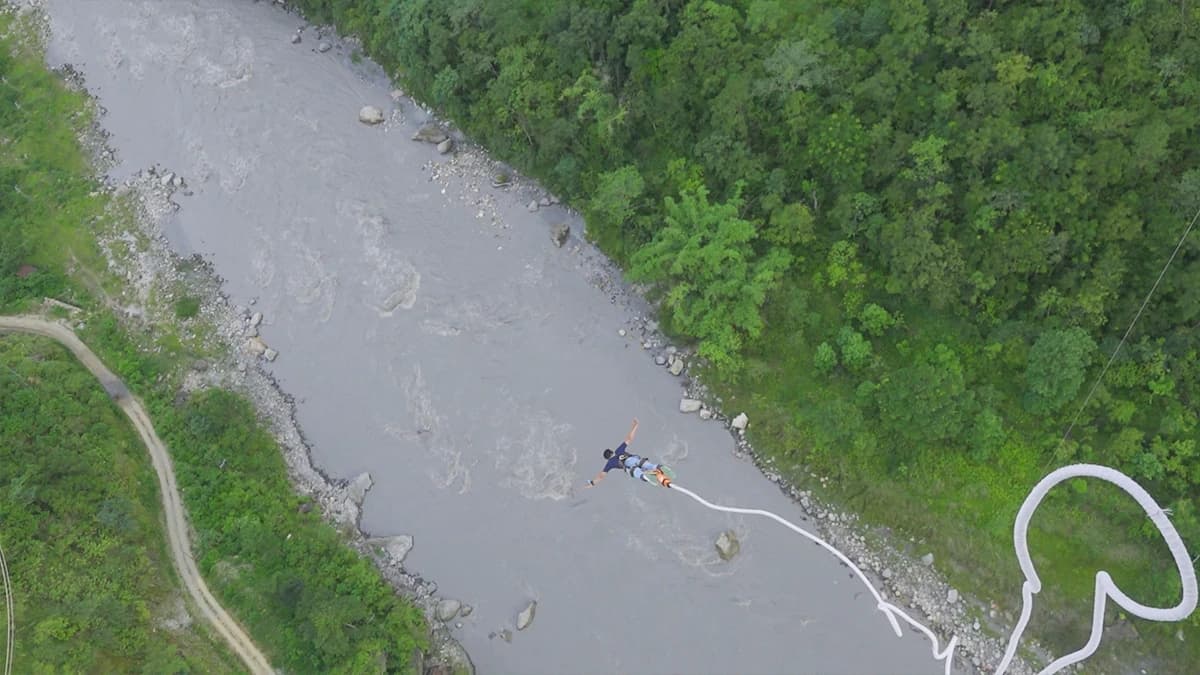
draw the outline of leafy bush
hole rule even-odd
[[[822,342],[818,347],[815,354],[814,365],[819,372],[826,373],[830,372],[837,364],[837,354],[833,347],[827,342]]]
[[[181,298],[176,301],[174,308],[176,317],[182,319],[194,318],[199,312],[200,306],[200,299],[191,296]]]

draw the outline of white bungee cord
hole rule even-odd
[[[957,636],[952,636],[944,649],[939,650],[940,641],[934,632],[894,605],[886,601],[858,566],[843,553],[822,539],[772,512],[764,510],[723,506],[711,503],[690,490],[673,482],[667,487],[685,494],[711,510],[729,513],[764,516],[777,522],[823,547],[848,566],[867,587],[874,597],[877,603],[876,607],[886,615],[897,637],[902,637],[903,633],[896,617],[898,616],[923,633],[930,639],[933,656],[937,660],[945,660],[945,675],[950,675],[954,649],[957,644]]]
[[[1131,495],[1148,515],[1163,537],[1175,561],[1182,583],[1182,598],[1176,606],[1169,608],[1148,607],[1135,601],[1118,588],[1106,571],[1097,571],[1091,636],[1083,648],[1057,659],[1040,671],[1038,675],[1051,675],[1092,655],[1100,645],[1107,598],[1111,598],[1126,611],[1137,617],[1160,622],[1179,621],[1190,615],[1197,605],[1197,578],[1186,547],[1164,510],[1140,485],[1124,474],[1110,467],[1088,464],[1077,464],[1061,468],[1049,474],[1034,487],[1020,508],[1014,526],[1014,546],[1025,580],[1022,589],[1023,606],[1020,618],[1011,635],[1005,654],[994,674],[1001,675],[1007,671],[1031,616],[1033,595],[1041,591],[1041,583],[1030,557],[1027,540],[1028,525],[1035,511],[1051,488],[1068,479],[1080,477],[1100,478],[1116,485]],[[762,516],[774,520],[826,549],[850,568],[874,596],[877,608],[887,617],[897,637],[903,636],[897,616],[929,638],[934,659],[944,661],[944,675],[950,675],[957,636],[952,636],[944,648],[939,649],[940,641],[935,633],[898,607],[886,601],[860,568],[843,553],[819,537],[770,511],[726,506],[714,504],[677,483],[670,482],[667,487],[687,495],[705,507],[718,512]]]

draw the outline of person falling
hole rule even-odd
[[[631,428],[624,440],[615,451],[610,448],[604,450],[603,455],[606,463],[597,476],[589,481],[585,488],[593,487],[604,478],[609,471],[620,468],[627,472],[631,477],[647,482],[656,483],[664,487],[669,487],[671,480],[661,469],[660,465],[640,456],[629,452],[628,446],[633,442],[639,423],[635,417]]]

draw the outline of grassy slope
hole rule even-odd
[[[182,596],[167,552],[156,480],[139,438],[90,373],[77,364],[69,353],[48,340],[8,334],[0,339],[0,483],[6,494],[0,505],[1,536],[13,579],[17,628],[15,667],[19,672],[227,672],[241,669],[239,663],[204,623],[171,630],[164,627]]]

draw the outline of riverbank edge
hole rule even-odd
[[[584,252],[603,277],[592,283],[613,302],[635,314],[620,335],[639,344],[655,366],[671,367],[677,361],[684,366],[671,372],[681,378],[682,398],[701,401],[704,418],[724,425],[731,435],[734,456],[752,462],[768,480],[811,517],[806,525],[849,557],[867,573],[886,600],[902,606],[941,636],[941,649],[951,637],[958,636],[955,665],[968,673],[994,672],[1003,655],[1016,614],[992,602],[985,602],[953,587],[933,565],[932,555],[917,555],[914,541],[900,542],[887,527],[861,522],[858,515],[842,510],[826,489],[829,479],[810,473],[810,484],[798,484],[785,478],[768,456],[755,451],[743,429],[732,425],[738,411],[725,410],[721,398],[712,394],[701,376],[705,364],[686,346],[672,344],[649,315],[657,312],[645,297],[648,288],[627,282],[621,268],[589,241]],[[559,197],[542,188],[538,180],[491,156],[488,149],[472,140],[434,105],[416,98],[394,74],[387,75],[395,89],[392,100],[404,99],[430,116],[428,121],[445,129],[453,140],[455,157],[470,157],[465,163],[482,185],[492,181],[496,173],[508,174],[510,191],[519,191],[542,203],[559,203]],[[338,26],[312,23],[301,9],[281,0],[271,0],[275,9],[298,18],[297,34],[313,30],[324,42],[340,42],[344,52],[373,56],[357,36],[341,34]],[[1052,659],[1047,649],[1027,636],[1006,672],[1023,675],[1037,672],[1022,656],[1030,654],[1046,662]]]
[[[347,480],[331,478],[313,464],[309,443],[295,418],[296,402],[266,369],[264,355],[247,348],[246,334],[251,315],[249,308],[235,306],[222,288],[224,283],[210,263],[197,255],[186,259],[171,249],[161,225],[165,217],[181,208],[171,194],[187,186],[172,184],[158,166],[139,170],[132,178],[118,182],[108,174],[116,164],[117,151],[109,145],[103,122],[105,108],[86,86],[84,75],[69,64],[46,68],[72,90],[84,96],[91,111],[91,122],[77,140],[88,159],[101,192],[114,201],[132,206],[130,218],[119,218],[111,230],[93,230],[95,242],[107,265],[106,277],[125,281],[117,298],[104,292],[101,280],[80,281],[95,284],[100,293],[98,309],[90,310],[47,298],[40,309],[46,314],[63,313],[72,329],[81,330],[92,320],[111,313],[123,331],[143,352],[164,352],[163,337],[176,335],[193,358],[174,365],[169,379],[179,381],[181,395],[213,388],[226,390],[249,401],[257,413],[260,425],[276,440],[284,459],[290,483],[297,494],[319,503],[323,520],[340,534],[345,545],[374,564],[382,579],[403,598],[421,611],[429,628],[430,649],[414,658],[416,673],[475,673],[475,668],[466,650],[437,617],[437,583],[405,568],[396,547],[387,545],[399,537],[371,537],[360,528],[361,507],[371,483],[369,473]],[[32,23],[40,44],[45,45],[51,30],[41,0],[3,0],[0,11],[14,12]],[[197,298],[200,303],[196,316],[186,319],[176,316],[172,299]]]

